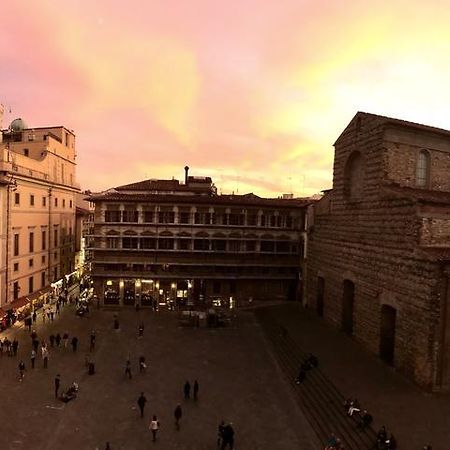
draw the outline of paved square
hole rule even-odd
[[[34,371],[30,366],[31,338],[24,328],[8,330],[2,337],[16,335],[20,340],[19,353],[15,358],[3,355],[1,359],[1,424],[0,449],[73,450],[104,449],[106,441],[110,441],[112,450],[125,449],[216,449],[217,425],[222,419],[233,422],[237,450],[284,450],[320,448],[314,434],[294,400],[287,382],[275,363],[261,329],[250,312],[239,311],[229,327],[213,329],[205,328],[183,328],[178,326],[178,313],[124,310],[119,312],[120,331],[113,330],[113,311],[95,309],[88,318],[77,318],[72,307],[67,306],[54,322],[43,324],[39,315],[37,328],[39,339],[47,339],[51,333],[67,333],[80,339],[77,354],[70,348],[50,348],[49,368],[44,369],[39,354]],[[54,398],[54,376],[61,373],[63,390],[75,380],[80,386],[78,398],[66,404]],[[92,355],[96,365],[96,375],[88,376],[85,366],[85,358],[89,350],[89,336],[92,329],[97,331],[96,347]],[[187,379],[192,383],[197,378],[200,384],[199,401],[183,400],[183,385]],[[156,414],[161,423],[157,444],[152,443],[148,426],[151,414]],[[140,419],[136,402],[142,390],[148,399],[144,419]],[[180,432],[175,429],[173,411],[179,401],[183,410]],[[23,383],[18,381],[18,362],[24,359],[27,369]],[[146,374],[139,374],[138,359],[140,355],[145,356],[148,365]],[[128,354],[131,358],[133,379],[125,378],[125,364]],[[138,326],[141,320],[145,325],[144,338],[138,339]]]

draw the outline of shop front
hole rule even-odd
[[[119,280],[106,280],[104,283],[104,305],[120,305],[120,284]]]

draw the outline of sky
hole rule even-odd
[[[63,125],[75,132],[77,139],[77,177],[82,189],[96,191],[149,178],[184,180],[184,165],[190,166],[190,175],[211,176],[220,193],[249,193],[271,197],[286,193],[306,197],[332,187],[333,143],[358,110],[450,129],[450,0],[375,1],[371,0],[119,0],[15,0],[2,3],[0,10],[0,102],[7,107],[2,126],[21,116],[30,127]]]

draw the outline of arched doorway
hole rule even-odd
[[[324,297],[325,281],[323,277],[318,277],[317,282],[317,294],[316,307],[316,311],[319,317],[323,317],[324,313]]]
[[[379,352],[380,356],[385,362],[389,364],[393,364],[394,360],[395,339],[396,317],[396,310],[394,307],[387,305],[382,305],[381,309],[380,328],[380,343]]]
[[[352,335],[353,331],[353,320],[354,298],[354,283],[349,280],[344,280],[343,287],[342,313],[342,330],[348,334]]]

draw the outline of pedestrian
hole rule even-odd
[[[39,346],[39,341],[38,339],[34,339],[32,342],[33,349],[34,349],[36,353],[37,353]]]
[[[60,334],[58,332],[55,337],[55,341],[58,348],[60,346],[61,340],[62,339]]]
[[[60,386],[61,378],[60,374],[57,374],[54,381],[55,391],[55,398],[58,398],[58,395]]]
[[[50,346],[53,347],[54,347],[55,339],[55,337],[52,333],[49,338],[50,342]]]
[[[156,415],[153,415],[153,417],[150,423],[149,428],[151,430],[152,434],[152,441],[155,442],[156,442],[157,431],[159,430],[160,426],[160,424],[158,420]]]
[[[71,345],[72,345],[73,352],[76,352],[77,351],[78,339],[78,338],[74,336],[71,341]]]
[[[180,430],[180,426],[179,422],[182,416],[182,409],[180,404],[177,404],[177,405],[174,411],[175,423],[175,425],[178,432]]]
[[[35,329],[33,329],[31,333],[31,337],[32,341],[36,339],[37,337],[37,333]]]
[[[130,380],[132,377],[131,368],[131,364],[129,359],[128,358],[126,362],[125,374]]]
[[[228,445],[229,449],[232,450],[234,449],[234,430],[232,426],[231,422],[223,427],[223,437],[222,441],[221,450],[225,450]]]
[[[119,330],[120,326],[117,314],[115,314],[114,317],[114,328],[115,330]]]
[[[48,359],[49,355],[48,350],[46,346],[42,346],[41,348],[41,352],[43,361],[43,367],[46,368],[48,367]]]
[[[194,401],[197,401],[198,399],[199,384],[197,380],[195,380],[194,383],[193,391],[193,395]]]
[[[24,377],[25,365],[23,361],[21,360],[18,366],[19,368],[19,381],[22,381]]]
[[[145,362],[145,358],[144,356],[140,356],[139,359],[139,369],[140,373],[145,373],[146,369],[147,366]]]
[[[217,443],[217,448],[219,448],[220,449],[222,445],[224,428],[225,426],[225,422],[222,420],[218,426]]]
[[[69,337],[68,333],[66,331],[63,335],[63,339],[64,347],[67,348]]]
[[[95,330],[92,330],[90,337],[90,352],[92,352],[95,348],[96,334]]]
[[[53,323],[54,317],[55,314],[53,309],[51,309],[50,314],[50,318]]]
[[[140,417],[143,418],[144,414],[144,408],[147,401],[146,397],[145,397],[143,392],[142,391],[140,395],[138,398],[137,403],[139,407],[140,411]]]
[[[18,341],[15,337],[12,343],[12,348],[14,357],[15,356],[17,356],[18,345],[19,345]]]
[[[190,394],[191,386],[189,382],[190,381],[186,381],[185,385],[184,383],[184,389],[183,387],[184,393],[184,398],[186,399],[190,399]]]
[[[35,366],[36,352],[33,348],[31,351],[31,358],[30,356],[31,363],[31,367],[33,370]]]
[[[111,450],[110,443],[108,442],[106,442],[106,445],[105,450]]]
[[[32,316],[33,323],[34,322],[36,322],[37,316],[36,312],[34,309]]]
[[[138,337],[141,338],[143,337],[144,328],[144,324],[145,323],[141,322],[138,328]]]

